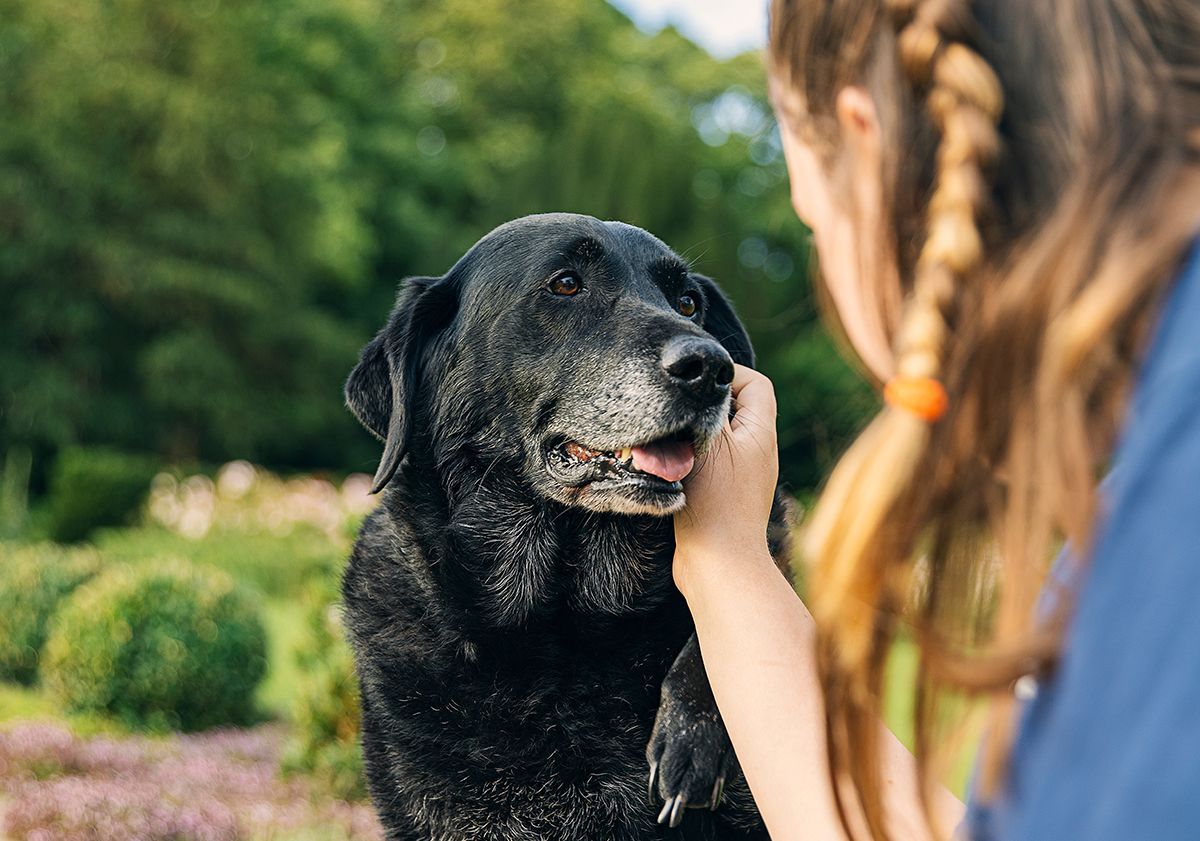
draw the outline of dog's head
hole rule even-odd
[[[600,512],[669,514],[685,504],[681,481],[693,468],[696,455],[712,443],[728,413],[733,363],[753,364],[750,341],[727,299],[710,279],[691,272],[686,263],[659,240],[637,227],[569,214],[545,214],[509,222],[484,237],[443,277],[410,279],[402,287],[386,327],[366,346],[346,385],[346,402],[362,423],[386,443],[375,481],[376,491],[388,484],[421,429],[438,462],[451,449],[471,448],[477,462],[519,472],[524,483],[546,498]]]

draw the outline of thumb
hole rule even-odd
[[[731,429],[735,431],[745,427],[753,429],[773,428],[776,420],[777,408],[773,386],[770,380],[762,374],[747,367],[735,364],[734,378],[731,384],[731,390],[733,398],[734,415],[730,423]]]

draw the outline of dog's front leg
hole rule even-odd
[[[656,793],[665,803],[657,820],[676,828],[682,820],[686,807],[707,807],[714,810],[719,806],[725,785],[739,770],[733,748],[718,709],[704,667],[697,638],[693,633],[668,672],[662,684],[660,705],[647,750],[649,765],[649,793],[654,803]]]

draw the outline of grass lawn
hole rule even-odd
[[[35,688],[0,682],[0,722],[19,720],[58,719],[62,717],[53,703]]]
[[[124,735],[130,731],[115,721],[102,716],[65,713],[38,688],[0,682],[0,730],[21,722],[36,721],[57,722],[66,724],[74,732],[82,736],[99,734]]]
[[[299,527],[284,535],[231,529],[214,529],[197,541],[160,527],[148,525],[134,528],[100,530],[93,541],[104,558],[112,562],[144,563],[174,557],[185,558],[196,564],[212,566],[225,571],[241,582],[271,597],[298,595],[312,577],[341,567],[347,553],[345,548],[333,544],[328,537],[315,529]]]
[[[268,651],[268,671],[256,694],[259,706],[265,713],[276,718],[285,718],[289,713],[293,700],[294,691],[301,677],[295,654],[307,634],[305,610],[298,599],[278,598],[268,598],[262,603],[261,616],[267,633]]]

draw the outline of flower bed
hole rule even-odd
[[[26,724],[0,733],[0,788],[6,795],[0,807],[0,835],[16,841],[259,841],[303,838],[307,841],[369,841],[383,837],[370,806],[337,800],[302,778],[282,779],[278,772],[284,733],[279,726],[224,730],[160,739],[140,737],[79,737],[57,724]]]

